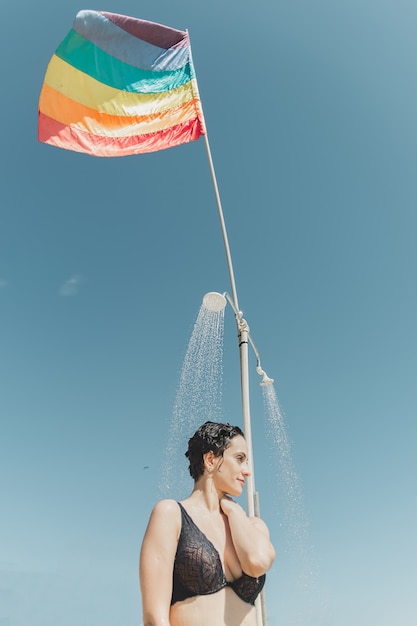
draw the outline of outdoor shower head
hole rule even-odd
[[[261,367],[259,364],[256,369],[258,374],[263,377],[260,383],[261,386],[268,386],[274,383],[274,379],[270,378],[266,373]]]
[[[215,292],[208,292],[203,298],[203,303],[204,307],[210,311],[214,312],[218,312],[222,311],[225,307],[227,303],[226,298],[222,294]]]
[[[261,386],[268,386],[274,383],[274,379],[268,377],[266,373],[264,373],[263,377],[260,383]]]

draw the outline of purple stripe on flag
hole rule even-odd
[[[156,23],[127,16],[105,12],[101,12],[104,16],[122,29],[134,36],[154,45],[166,49],[174,47],[180,47],[185,45],[189,45],[188,35],[187,31],[181,31]]]

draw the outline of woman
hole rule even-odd
[[[260,518],[247,516],[243,509],[231,498],[241,496],[246,477],[250,475],[248,467],[247,447],[242,430],[229,424],[207,422],[200,427],[189,441],[186,455],[189,461],[189,469],[194,482],[194,488],[190,496],[179,503],[173,500],[162,500],[153,509],[142,545],[140,560],[140,576],[144,626],[256,626],[256,615],[254,603],[264,584],[266,572],[276,557],[266,525]]]

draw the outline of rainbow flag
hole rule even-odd
[[[206,132],[191,54],[188,32],[178,30],[155,23],[112,13],[83,10],[77,14],[72,29],[57,49],[48,65],[39,100],[38,135],[39,141],[66,149],[104,157],[129,155],[156,151],[196,140]]]

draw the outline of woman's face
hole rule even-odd
[[[250,474],[248,466],[247,449],[246,440],[240,435],[238,435],[231,440],[229,445],[224,451],[223,456],[214,458],[214,474],[215,486],[221,491],[235,497],[241,495],[246,479]]]

